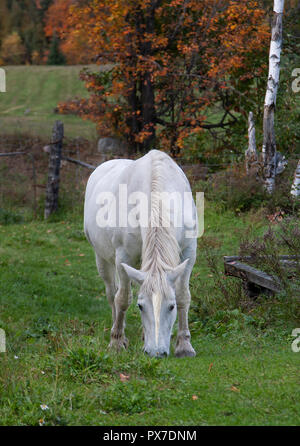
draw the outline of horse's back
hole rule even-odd
[[[112,194],[116,201],[120,200],[119,193],[119,185],[126,185],[128,198],[133,193],[137,192],[145,194],[148,200],[149,207],[151,202],[151,193],[155,180],[159,183],[161,191],[169,193],[178,192],[183,199],[184,192],[190,192],[190,185],[183,171],[170,156],[163,152],[156,150],[152,150],[142,157],[136,160],[131,160],[121,159],[108,161],[102,164],[93,172],[88,181],[85,198],[84,223],[85,232],[88,239],[95,249],[106,253],[106,257],[110,256],[116,248],[116,240],[120,240],[121,245],[132,244],[134,238],[136,246],[139,246],[145,234],[145,230],[140,228],[130,229],[118,226],[112,230],[108,228],[99,228],[97,225],[97,213],[99,206],[97,203],[97,197],[103,192]],[[178,241],[182,243],[184,236],[183,228],[177,228],[176,230]],[[195,212],[193,209],[191,217],[193,220]],[[148,212],[150,217],[151,208]],[[179,212],[183,212],[182,208]]]
[[[84,231],[90,243],[96,248],[97,242],[100,242],[99,237],[99,230],[96,217],[99,206],[97,203],[97,199],[101,193],[105,193],[109,192],[114,193],[119,183],[120,176],[123,170],[127,168],[134,161],[125,159],[118,159],[116,160],[112,160],[105,162],[98,166],[90,176],[86,187],[84,209]],[[111,249],[110,242],[107,238],[106,242],[107,248]]]
[[[108,186],[111,186],[114,182],[118,182],[121,172],[133,162],[132,160],[122,159],[118,159],[114,160],[111,160],[99,165],[95,170],[90,176],[87,184],[85,197],[86,203],[90,198],[91,194],[94,194],[95,188],[99,190],[99,192],[109,190]]]

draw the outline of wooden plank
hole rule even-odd
[[[299,265],[300,261],[300,256],[294,255],[280,255],[279,258],[280,262],[281,262],[283,267],[288,268],[290,269],[295,268]],[[241,261],[239,260],[245,261],[251,263],[252,260],[253,262],[253,258],[250,256],[240,257],[242,256],[224,256],[224,262],[226,263],[234,261]],[[264,259],[260,256],[260,260]]]
[[[244,259],[243,260],[250,260],[253,258],[250,256],[244,256],[246,257],[238,256],[224,256],[224,261],[227,262]],[[281,261],[288,260],[296,260],[300,261],[300,256],[294,255],[279,255],[280,262]],[[264,257],[259,257],[262,258]]]
[[[225,270],[225,274],[233,276],[238,277],[251,283],[253,283],[261,287],[266,288],[275,292],[279,292],[280,288],[279,281],[265,273],[244,263],[234,260],[232,261],[225,261],[224,264]]]

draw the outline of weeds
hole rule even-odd
[[[235,164],[228,170],[219,172],[210,177],[206,182],[199,182],[198,185],[204,191],[206,199],[212,202],[217,203],[223,212],[226,210],[231,210],[238,214],[249,211],[253,209],[265,208],[268,213],[273,214],[277,212],[289,215],[297,215],[300,209],[300,200],[295,200],[291,198],[290,192],[296,165],[295,160],[291,160],[283,173],[276,178],[276,187],[274,193],[270,197],[266,192],[261,181],[257,178],[256,174],[246,175],[244,164]]]
[[[23,216],[11,211],[3,209],[0,208],[0,224],[3,225],[7,225],[21,223],[24,221],[24,217]]]
[[[300,298],[300,260],[299,256],[300,250],[300,224],[298,218],[287,217],[276,225],[270,226],[268,230],[263,235],[252,240],[248,240],[247,233],[241,244],[239,255],[249,261],[256,267],[261,269],[269,274],[278,281],[278,285],[282,287],[283,292],[292,299],[298,295]],[[293,256],[291,260],[282,261],[279,255],[288,255]]]
[[[225,336],[233,332],[241,332],[246,328],[263,333],[276,331],[278,326],[285,330],[290,330],[290,327],[300,325],[300,272],[299,268],[300,236],[300,230],[299,221],[292,217],[287,217],[279,223],[269,227],[260,237],[253,237],[251,226],[246,232],[240,243],[239,254],[245,262],[250,264],[274,277],[281,286],[281,292],[275,295],[263,294],[255,299],[247,292],[242,281],[236,278],[225,276],[220,245],[216,238],[203,237],[200,250],[203,250],[211,282],[210,287],[206,286],[204,294],[202,288],[203,284],[199,283],[193,294],[192,305],[192,321],[195,327],[199,326],[205,332]],[[291,263],[279,260],[282,254],[295,256]]]

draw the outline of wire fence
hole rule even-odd
[[[49,156],[46,148],[49,147],[50,135],[48,141],[37,136],[17,135],[2,137],[0,143],[0,210],[18,210],[18,213],[25,214],[31,212],[35,217],[42,213],[47,185]],[[99,159],[93,142],[82,138],[64,138],[63,157],[61,163],[61,189],[64,199],[68,201],[70,206],[75,205],[83,195],[84,186],[91,171],[85,167],[99,164]]]
[[[17,133],[0,138],[0,209],[17,207],[21,209],[30,209],[35,217],[40,213],[44,205],[47,186],[49,155],[51,144],[50,132],[46,140],[38,136]],[[92,141],[81,137],[69,138],[64,137],[60,167],[61,171],[61,188],[64,198],[71,207],[83,198],[86,182],[93,168],[103,162],[103,158],[97,150],[96,140]],[[244,163],[243,154],[228,153],[228,159],[221,162],[210,162],[209,160],[191,163],[180,158],[176,160],[186,174],[192,185],[200,180],[205,181],[215,177],[220,172],[232,171]],[[293,163],[297,162],[299,157],[293,155],[288,158]]]

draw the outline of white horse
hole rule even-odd
[[[190,342],[190,333],[188,323],[188,313],[190,302],[189,280],[196,257],[196,247],[197,215],[189,183],[184,173],[170,157],[163,152],[153,150],[136,161],[121,159],[108,161],[100,165],[90,176],[86,189],[84,219],[85,234],[95,251],[98,270],[105,284],[108,301],[112,309],[113,325],[111,331],[110,346],[118,350],[129,345],[124,333],[126,312],[131,302],[131,279],[139,284],[138,302],[143,326],[144,340],[144,351],[151,356],[166,357],[169,353],[172,329],[178,312],[178,333],[175,352],[176,357],[194,356],[195,352]],[[180,206],[186,196],[191,197],[190,202]],[[161,199],[162,194],[173,199],[166,204],[166,199]],[[141,270],[135,269],[141,262]]]

